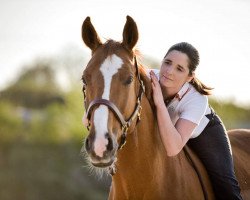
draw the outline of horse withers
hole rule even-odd
[[[143,199],[147,200],[156,199],[190,200],[215,199],[209,178],[203,166],[197,158],[196,166],[199,168],[199,175],[203,178],[200,180],[196,172],[183,150],[176,156],[172,157],[168,157],[161,140],[158,129],[152,96],[151,80],[147,77],[143,66],[137,63],[136,54],[134,48],[138,40],[138,34],[137,25],[131,17],[127,16],[127,20],[123,32],[123,38],[122,42],[108,40],[103,44],[91,22],[88,16],[82,24],[82,36],[84,43],[92,50],[92,56],[82,75],[84,99],[89,132],[85,142],[85,148],[88,155],[89,162],[95,167],[103,169],[109,169],[112,175],[112,183],[110,189],[109,199],[116,200],[128,199],[133,200]],[[242,196],[246,199],[250,199],[250,132],[246,130],[233,130],[229,135],[232,142],[236,172],[242,191]]]

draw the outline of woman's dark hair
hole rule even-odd
[[[189,60],[189,75],[192,75],[192,71],[193,73],[196,69],[199,63],[199,53],[195,47],[194,47],[190,44],[186,42],[180,42],[182,43],[178,43],[170,47],[170,48],[167,52],[164,58],[172,51],[174,50],[179,51],[186,54],[188,56]],[[198,92],[204,95],[210,95],[213,88],[209,87],[204,84],[199,80],[198,80],[195,76],[191,82],[190,82],[195,88]]]

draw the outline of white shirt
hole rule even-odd
[[[212,113],[211,112],[211,110],[208,105],[208,99],[206,95],[203,95],[198,92],[190,83],[186,82],[179,91],[174,98],[167,106],[168,111],[172,122],[175,125],[178,119],[180,118],[188,120],[198,125],[196,127],[193,131],[191,137],[192,138],[199,136],[206,126],[210,120],[204,115]],[[158,69],[149,69],[147,70],[148,74],[147,74],[150,78],[149,71],[153,70],[159,81],[159,71]]]

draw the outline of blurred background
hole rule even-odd
[[[110,38],[121,40],[123,27],[126,20],[126,14],[132,16],[137,23],[140,34],[140,38],[137,46],[142,54],[141,62],[149,68],[159,68],[161,60],[170,46],[175,43],[182,41],[190,42],[200,51],[201,63],[197,70],[197,76],[205,83],[215,88],[214,95],[209,98],[210,103],[221,117],[225,124],[227,129],[242,128],[250,128],[249,60],[250,30],[250,2],[243,0],[236,1],[232,0],[199,0],[153,1],[111,0],[105,1],[91,0],[66,1],[0,0],[0,65],[1,69],[0,78],[0,200],[56,200],[81,199],[92,200],[107,199],[111,179],[107,175],[101,179],[88,169],[84,157],[80,152],[87,132],[81,123],[82,115],[84,114],[81,75],[90,57],[91,53],[83,43],[81,37],[81,26],[84,19],[89,15],[97,31],[103,40]]]

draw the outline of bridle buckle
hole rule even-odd
[[[138,115],[138,121],[142,120],[141,119],[141,112],[142,108],[140,104],[139,108],[138,113],[137,117]]]
[[[127,123],[125,124],[123,124],[122,127],[122,131],[123,133],[127,133],[129,127]]]

